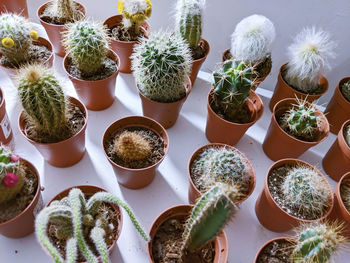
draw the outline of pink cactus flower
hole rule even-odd
[[[7,187],[11,187],[15,186],[18,181],[18,179],[17,175],[13,173],[7,172],[4,177],[2,181],[2,184]]]
[[[19,156],[14,154],[15,155],[12,155],[10,159],[12,161],[10,162],[15,162],[19,161],[20,157]]]

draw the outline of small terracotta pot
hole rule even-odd
[[[201,147],[196,150],[192,155],[189,161],[188,166],[188,170],[189,188],[188,195],[189,203],[193,205],[196,201],[201,195],[201,193],[195,185],[192,180],[191,175],[191,168],[194,161],[201,152],[207,148],[212,147],[219,148],[223,148],[225,147],[230,148],[237,151],[242,155],[246,162],[249,167],[249,175],[251,179],[249,190],[248,194],[242,199],[240,201],[236,202],[236,205],[238,205],[245,201],[251,195],[255,188],[256,182],[255,174],[254,169],[251,163],[247,157],[241,152],[239,151],[235,148],[231,146],[219,143],[211,143],[213,144],[208,144]]]
[[[346,77],[339,81],[338,85],[335,90],[334,94],[327,107],[325,111],[324,111],[330,125],[330,131],[335,134],[337,134],[341,128],[344,122],[348,120],[350,116],[350,103],[343,95],[341,91],[342,84],[350,80],[350,77]]]
[[[153,119],[160,123],[165,129],[171,128],[175,124],[177,120],[182,107],[184,103],[188,97],[191,91],[192,87],[189,77],[186,88],[186,96],[178,101],[168,103],[158,102],[150,99],[143,95],[139,88],[138,89],[141,100],[142,105],[143,115]]]
[[[213,90],[212,88],[208,95],[207,104],[207,116],[206,129],[205,131],[207,139],[212,143],[221,143],[231,145],[237,144],[239,140],[243,137],[246,131],[260,119],[263,113],[264,109],[263,103],[260,97],[252,90],[250,92],[250,96],[247,101],[248,107],[252,114],[251,121],[247,123],[239,124],[241,123],[236,123],[225,120],[215,113],[212,108],[211,105]]]
[[[278,80],[272,97],[270,101],[270,110],[272,111],[275,105],[281,100],[288,98],[294,98],[296,97],[300,99],[305,100],[311,103],[316,100],[318,100],[321,96],[327,92],[329,86],[327,78],[324,76],[321,77],[320,84],[323,89],[321,93],[312,95],[310,94],[303,93],[294,89],[283,79],[282,72],[284,68],[288,63],[286,63],[281,66],[280,71],[278,76]]]
[[[157,168],[161,163],[165,157],[168,151],[169,145],[169,139],[166,130],[157,122],[149,118],[140,116],[130,116],[118,120],[111,124],[106,130],[104,134],[102,142],[102,146],[104,150],[105,155],[110,163],[112,164],[115,174],[119,183],[120,184],[127,188],[133,189],[137,189],[145,187],[150,184],[153,180],[155,176]],[[124,167],[116,163],[108,156],[106,151],[108,139],[117,131],[129,127],[140,127],[145,128],[154,132],[164,141],[164,156],[156,163],[151,166],[143,168],[137,169],[133,169]]]
[[[43,207],[43,201],[41,193],[40,177],[38,172],[36,168],[30,162],[26,160],[21,158],[20,161],[24,163],[35,175],[38,181],[37,189],[35,195],[33,199],[26,209],[22,211],[19,215],[7,221],[0,224],[0,234],[10,238],[21,238],[30,234],[34,232],[34,223],[36,215],[38,214]]]
[[[70,102],[77,106],[81,109],[85,116],[85,122],[83,126],[80,131],[70,138],[60,142],[54,143],[39,143],[32,140],[27,137],[26,132],[26,123],[24,115],[24,111],[22,111],[19,117],[19,128],[22,134],[41,154],[46,161],[50,164],[57,167],[68,167],[73,165],[80,161],[83,157],[85,152],[85,134],[88,118],[87,110],[83,104],[78,100],[72,97],[69,97]]]
[[[38,40],[33,40],[33,43],[37,45],[44,46],[46,46],[51,53],[50,57],[44,62],[42,63],[45,65],[52,68],[54,57],[52,46],[52,44],[47,40],[45,38],[39,37]],[[18,70],[19,69],[15,68],[6,67],[1,64],[0,63],[0,68],[2,68],[11,79],[13,81],[15,81],[15,77],[17,74]],[[2,55],[0,52],[0,57],[1,59]]]
[[[285,242],[283,241],[292,242],[297,242],[297,240],[293,238],[285,237],[281,237],[279,238],[275,238],[265,243],[259,250],[254,260],[254,263],[258,263],[258,259],[263,250],[269,245],[274,242],[282,242],[280,241]]]
[[[7,144],[12,140],[13,136],[12,127],[11,129],[9,118],[6,111],[6,106],[4,94],[1,88],[0,89],[0,143],[5,144]]]
[[[119,71],[123,73],[132,73],[131,66],[131,61],[130,56],[132,55],[134,46],[135,45],[139,43],[139,41],[121,41],[113,39],[112,38],[110,45],[111,49],[119,56],[120,60],[120,67]],[[104,26],[105,25],[110,29],[121,24],[123,18],[122,15],[116,15],[111,17],[110,17],[104,22]],[[146,38],[147,37],[150,31],[150,27],[146,20],[142,25],[141,30],[144,34]]]
[[[110,51],[109,57],[113,59],[117,64],[117,71],[110,76],[104,79],[92,81],[85,80],[76,78],[69,73],[70,61],[68,53],[65,57],[63,62],[65,71],[69,78],[71,80],[80,100],[83,102],[87,109],[96,111],[103,110],[109,107],[113,104],[115,97],[116,79],[119,72],[119,66],[120,60],[118,56],[111,50]]]
[[[206,59],[210,51],[210,46],[208,42],[205,39],[201,38],[199,44],[205,51],[205,56],[199,59],[193,60],[192,64],[192,68],[190,78],[192,86],[194,86],[195,81],[197,77],[199,71],[202,65]]]
[[[179,206],[174,206],[168,209],[163,212],[156,218],[151,227],[150,232],[151,241],[147,245],[148,257],[149,261],[153,263],[155,262],[153,258],[152,250],[153,246],[153,239],[161,225],[168,220],[174,218],[183,218],[189,216],[190,213],[193,206],[189,205],[177,205]],[[228,257],[228,243],[226,235],[223,230],[216,238],[214,241],[215,243],[214,250],[215,248],[215,255],[213,263],[227,263]]]
[[[266,76],[258,78],[255,79],[255,84],[256,84],[254,88],[255,91],[259,85],[265,80],[270,73],[271,72],[271,68],[270,70]],[[222,62],[225,62],[226,60],[227,55],[230,53],[230,49],[226,49],[223,54],[222,57]]]
[[[321,172],[317,170],[318,173],[322,178],[324,182],[327,186],[329,190],[330,195],[332,196],[331,203],[327,210],[321,218],[313,220],[306,220],[300,219],[289,214],[282,209],[272,197],[268,187],[268,178],[273,170],[284,165],[288,164],[293,166],[297,165],[301,165],[313,168],[311,165],[303,161],[295,159],[283,159],[279,161],[274,163],[269,169],[265,180],[263,189],[258,198],[256,202],[255,209],[256,215],[261,225],[271,231],[276,232],[285,232],[290,230],[293,228],[298,226],[302,223],[312,223],[312,222],[325,220],[330,214],[334,204],[334,200],[332,194],[332,190],[328,182]]]
[[[28,14],[27,1],[25,0],[2,0],[0,4],[0,14],[3,13],[9,12],[10,13],[16,13],[27,18],[28,18]]]
[[[87,198],[93,195],[98,192],[108,192],[104,189],[96,186],[90,185],[81,185],[79,186],[69,187],[58,194],[53,198],[52,199],[48,204],[49,205],[54,201],[64,199],[62,198],[67,197],[71,189],[76,188],[80,189],[84,194]],[[112,252],[120,235],[122,230],[123,218],[122,212],[119,206],[112,204],[110,204],[115,211],[120,215],[118,221],[118,227],[116,236],[112,244],[108,249],[109,254],[112,254]],[[45,250],[47,249],[43,248],[46,253],[50,256],[50,254]],[[86,262],[77,262],[80,263],[88,263]],[[98,257],[99,263],[100,261],[100,257]]]
[[[350,122],[348,119],[343,125],[338,133],[338,137],[329,150],[323,159],[323,167],[328,176],[329,176],[334,180],[338,182],[344,173],[350,172],[350,148],[347,143],[344,136],[345,128]]]
[[[266,135],[263,144],[263,149],[265,153],[271,160],[275,161],[286,158],[297,158],[305,152],[310,148],[318,144],[322,141],[328,136],[329,130],[329,125],[327,120],[323,113],[317,109],[316,110],[315,115],[321,117],[321,124],[319,137],[317,141],[311,142],[301,140],[294,137],[290,135],[281,128],[277,121],[285,112],[291,108],[293,104],[297,104],[296,99],[284,99],[276,104],[273,111],[271,122]],[[307,106],[311,105],[307,101]]]
[[[61,42],[62,40],[62,33],[65,29],[65,25],[59,25],[45,22],[45,21],[40,18],[42,14],[45,10],[47,7],[52,1],[48,1],[50,2],[47,2],[41,6],[39,8],[37,12],[38,17],[42,26],[44,27],[47,34],[54,47],[55,53],[59,56],[64,57],[65,55],[65,50]],[[79,3],[75,2],[79,7],[81,11],[82,15],[82,19],[85,18],[86,11],[85,6]]]

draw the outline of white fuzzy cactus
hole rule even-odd
[[[49,3],[46,9],[43,13],[44,16],[48,16],[53,19],[54,19],[61,24],[65,24],[69,22],[74,22],[82,18],[82,12],[80,12],[78,5],[72,0],[53,0],[53,1]]]

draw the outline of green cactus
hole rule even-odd
[[[343,95],[346,99],[346,100],[350,102],[350,80],[349,80],[344,83],[343,84],[341,88],[341,91]]]
[[[72,23],[81,19],[83,16],[82,12],[80,10],[78,5],[72,0],[54,0],[50,2],[49,3],[46,9],[41,16],[41,18],[45,17],[49,17],[57,23],[63,25],[63,24]]]
[[[348,124],[345,128],[344,136],[347,143],[350,148],[350,124]]]
[[[109,49],[108,47],[109,43],[109,39],[107,27],[102,24],[102,23],[89,20],[83,20],[67,25],[67,30],[63,34],[63,44],[72,61],[81,72],[82,76],[87,77],[93,76],[104,68],[104,63],[108,57]]]
[[[350,181],[347,177],[342,183],[340,187],[340,192],[343,203],[347,210],[350,212]]]
[[[99,192],[95,194],[87,200],[81,190],[75,188],[70,191],[68,196],[59,201],[55,201],[41,211],[36,219],[35,226],[36,237],[41,244],[50,254],[56,263],[75,263],[78,250],[86,260],[91,263],[98,263],[97,257],[92,251],[87,243],[86,236],[89,236],[96,248],[103,263],[109,263],[108,248],[104,237],[109,234],[112,230],[108,222],[108,214],[101,211],[103,203],[106,203],[118,205],[126,211],[136,229],[145,240],[149,241],[149,237],[144,231],[136,219],[128,205],[118,198],[106,192]],[[66,262],[63,257],[47,235],[49,225],[54,226],[56,238],[66,240]]]
[[[188,46],[179,35],[169,32],[160,31],[155,33],[151,33],[148,38],[142,38],[139,43],[134,48],[134,52],[132,56],[132,65],[133,73],[141,93],[148,98],[160,102],[173,102],[181,99],[186,96],[186,86],[191,69],[191,64],[192,60]]]

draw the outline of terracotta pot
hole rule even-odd
[[[71,189],[76,188],[80,189],[83,192],[85,196],[89,197],[93,195],[98,192],[108,192],[104,189],[96,186],[90,185],[81,185],[79,186],[70,187],[57,194],[48,204],[48,205],[52,203],[53,201],[62,199],[68,195]],[[111,203],[112,208],[120,215],[118,221],[118,227],[116,236],[112,244],[108,249],[109,254],[111,254],[121,233],[122,230],[123,218],[122,212],[119,206],[112,204]],[[45,250],[47,249],[43,248],[48,255],[50,256],[50,254]],[[80,263],[88,263],[86,262],[77,262]],[[100,261],[100,257],[98,257],[99,263]]]
[[[110,76],[104,79],[92,81],[85,80],[76,78],[69,73],[69,68],[71,64],[68,53],[65,57],[63,62],[65,71],[69,78],[71,80],[80,100],[83,102],[87,109],[96,111],[103,110],[109,107],[113,104],[115,97],[116,79],[119,72],[119,66],[120,60],[118,56],[111,50],[110,51],[109,57],[113,59],[117,64],[117,71]]]
[[[325,111],[324,111],[330,125],[330,131],[335,134],[337,134],[341,128],[344,122],[348,120],[350,117],[350,103],[343,95],[340,88],[343,84],[349,80],[350,80],[350,77],[346,77],[339,81],[338,85],[335,90],[334,94],[327,107]]]
[[[7,221],[0,224],[0,234],[10,238],[21,238],[30,234],[34,232],[34,222],[36,216],[44,206],[42,197],[41,192],[40,177],[38,172],[36,168],[30,162],[26,160],[21,158],[21,162],[24,162],[27,167],[33,172],[37,178],[38,182],[37,190],[33,199],[26,209],[22,211],[19,215]]]
[[[210,51],[210,46],[208,42],[204,39],[202,37],[199,44],[205,51],[205,56],[199,59],[193,60],[192,64],[192,68],[190,78],[192,86],[194,86],[195,81],[197,77],[199,71],[202,65],[206,59]]]
[[[304,141],[296,138],[290,135],[281,128],[277,121],[286,111],[290,109],[293,104],[297,104],[296,99],[285,99],[280,101],[275,105],[272,116],[270,125],[269,127],[263,143],[263,149],[265,153],[271,160],[275,161],[286,158],[297,158],[305,152],[310,148],[318,144],[322,141],[328,136],[329,130],[329,125],[327,120],[323,113],[317,109],[316,110],[315,115],[320,117],[322,121],[321,120],[320,134],[318,140],[313,142]],[[306,105],[308,106],[311,104],[307,103]]]
[[[258,78],[255,79],[256,86],[255,86],[254,90],[256,90],[259,85],[265,80],[270,73],[271,72],[271,68],[267,75],[266,76]],[[222,57],[222,62],[225,62],[227,59],[226,58],[229,53],[230,53],[230,49],[226,49],[223,54]]]
[[[188,80],[186,90],[186,96],[178,101],[168,103],[158,102],[150,99],[144,96],[138,88],[139,94],[141,101],[142,105],[143,115],[153,119],[160,123],[165,129],[171,128],[175,124],[177,120],[182,107],[184,103],[188,97],[191,91],[192,86],[189,78]]]
[[[85,115],[85,122],[83,126],[80,131],[70,138],[60,142],[54,143],[39,143],[34,141],[27,137],[26,132],[26,122],[24,116],[24,112],[22,111],[19,117],[19,128],[22,134],[41,154],[46,161],[50,164],[57,167],[68,167],[73,165],[80,161],[83,157],[85,152],[85,133],[88,120],[88,116],[87,111],[84,105],[78,100],[72,97],[69,97],[70,102],[79,107]]]
[[[1,88],[0,89],[0,143],[3,144],[7,144],[12,140],[13,136],[12,127],[11,129],[9,118],[6,111],[6,106],[4,94]]]
[[[328,176],[329,176],[334,180],[338,182],[344,173],[350,172],[350,148],[345,140],[344,134],[345,128],[350,122],[348,119],[343,125],[338,133],[338,137],[329,150],[323,159],[323,167]]]
[[[44,27],[47,34],[54,47],[55,53],[59,56],[64,57],[65,55],[65,50],[61,42],[62,40],[62,33],[65,29],[65,25],[59,25],[51,23],[46,22],[40,18],[40,17],[44,11],[47,7],[52,1],[48,1],[50,2],[47,2],[41,6],[39,8],[37,12],[38,17],[42,26]],[[85,18],[86,10],[84,6],[82,4],[75,2],[79,7],[81,11],[82,15],[82,19]]]
[[[288,98],[294,98],[296,97],[303,100],[305,99],[309,102],[311,103],[316,100],[318,100],[321,96],[327,92],[329,86],[328,81],[325,76],[322,76],[320,83],[323,89],[321,93],[312,95],[310,94],[303,93],[299,91],[296,90],[286,83],[282,76],[282,72],[284,68],[288,63],[286,63],[281,66],[280,71],[278,76],[278,80],[272,97],[270,101],[270,110],[272,111],[275,105],[281,100]]]
[[[194,161],[201,152],[207,148],[211,147],[222,148],[220,147],[225,147],[233,149],[238,151],[244,158],[246,162],[249,167],[249,175],[251,179],[249,190],[248,194],[242,199],[239,201],[235,203],[238,205],[242,203],[242,202],[249,198],[249,197],[255,189],[256,181],[254,169],[251,163],[247,157],[244,154],[233,147],[228,145],[217,143],[211,143],[213,144],[208,144],[201,147],[196,150],[192,155],[189,161],[188,166],[188,170],[189,188],[188,195],[189,203],[193,205],[196,201],[201,195],[201,193],[195,185],[192,180],[191,175],[191,168]]]
[[[0,4],[0,14],[3,13],[9,12],[10,13],[16,13],[25,17],[28,18],[28,14],[27,1],[25,0],[2,0]]]
[[[275,238],[265,243],[259,250],[254,260],[255,263],[258,263],[258,259],[263,250],[269,245],[274,242],[279,242],[283,241],[292,242],[297,242],[296,239],[287,237],[281,237],[279,238]]]
[[[313,167],[311,165],[303,161],[295,159],[284,159],[274,163],[269,169],[265,180],[263,189],[258,198],[256,202],[255,209],[256,215],[261,225],[271,231],[276,232],[285,232],[290,230],[293,228],[298,226],[303,223],[312,223],[312,222],[325,220],[330,214],[334,204],[334,200],[332,194],[332,190],[329,184],[324,176],[317,170],[318,173],[322,178],[324,182],[327,186],[332,197],[331,204],[327,210],[321,218],[314,220],[306,220],[300,219],[289,214],[282,209],[272,197],[268,187],[268,178],[273,170],[286,164],[293,165],[301,165],[309,167]]]
[[[0,63],[0,68],[2,68],[6,74],[10,77],[12,81],[15,81],[15,76],[17,75],[18,69],[19,68],[14,68],[6,67],[1,64]],[[38,40],[33,40],[33,43],[37,45],[44,46],[45,46],[49,49],[48,50],[52,52],[52,45],[49,41],[44,38],[40,37],[39,36]],[[43,64],[49,67],[52,67],[54,58],[54,54],[52,53],[51,54],[50,56]],[[0,52],[0,57],[1,59],[2,55]]]
[[[260,97],[252,90],[250,92],[250,96],[247,101],[249,110],[252,112],[251,122],[241,124],[228,121],[225,120],[215,113],[210,105],[211,104],[213,88],[208,94],[207,105],[207,113],[206,131],[205,129],[207,139],[212,143],[222,143],[230,145],[235,145],[242,138],[246,131],[260,119],[263,113],[264,109],[263,103]]]
[[[174,206],[168,209],[163,212],[156,218],[151,227],[150,232],[151,241],[147,244],[148,258],[150,262],[155,262],[152,255],[153,241],[152,241],[161,225],[168,220],[174,218],[183,218],[189,216],[191,211],[192,207],[191,205],[177,205],[179,206]],[[213,263],[227,263],[228,257],[228,243],[226,235],[223,230],[216,238],[214,241],[215,243],[214,250],[215,248],[215,255]]]
[[[120,184],[127,188],[133,189],[137,189],[145,187],[150,184],[153,180],[155,176],[157,168],[161,163],[165,157],[168,151],[169,145],[169,139],[166,130],[157,122],[149,118],[140,116],[130,116],[118,120],[111,124],[106,130],[103,137],[102,144],[104,151],[105,155],[110,163],[112,164],[115,174],[119,183]],[[164,156],[156,163],[151,166],[143,168],[137,169],[127,168],[120,165],[116,163],[108,156],[106,151],[107,143],[108,139],[117,131],[129,127],[140,127],[145,128],[154,132],[164,141]]]
[[[119,56],[120,60],[120,67],[119,71],[123,73],[130,73],[132,72],[131,67],[131,61],[130,56],[132,55],[133,51],[134,45],[139,43],[139,41],[121,41],[113,39],[112,38],[110,45],[111,49]],[[103,23],[110,29],[111,29],[116,26],[120,25],[122,21],[122,15],[116,15],[111,17],[110,17]],[[150,27],[146,20],[142,25],[141,29],[145,36],[147,37],[150,31]]]

